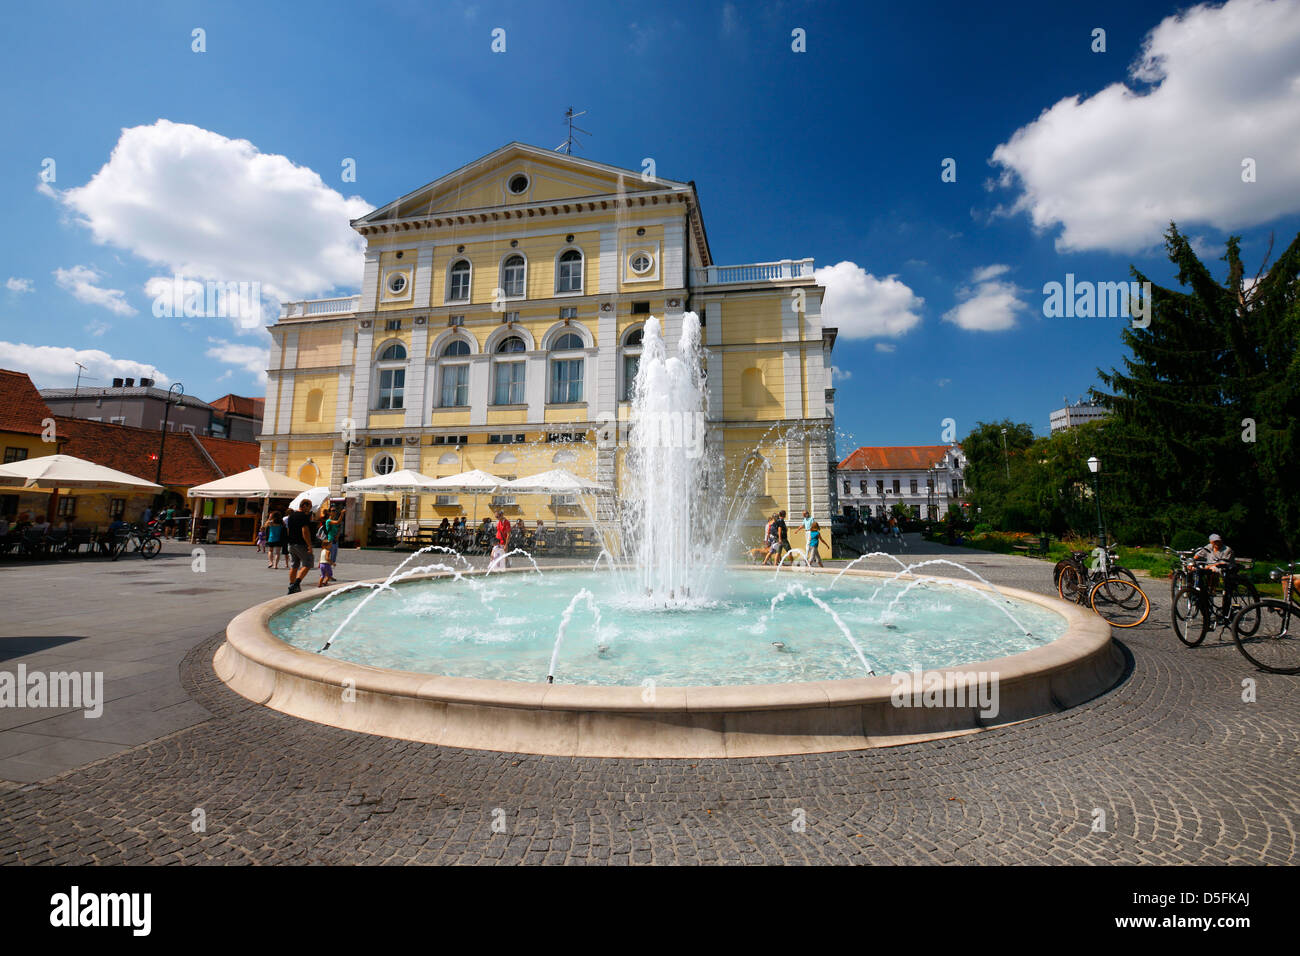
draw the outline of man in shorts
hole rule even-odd
[[[301,502],[298,510],[290,514],[286,522],[289,554],[289,581],[288,594],[301,592],[301,582],[314,567],[311,515],[312,506],[310,500],[305,499]]]

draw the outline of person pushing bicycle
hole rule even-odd
[[[1204,569],[1223,578],[1223,595],[1221,601],[1221,611],[1224,616],[1228,616],[1233,589],[1229,584],[1227,576],[1236,570],[1235,555],[1233,551],[1218,534],[1210,534],[1207,545],[1196,551],[1191,558],[1193,562],[1204,562]]]

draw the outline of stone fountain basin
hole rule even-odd
[[[1115,686],[1126,665],[1107,623],[1085,608],[1018,588],[999,587],[995,593],[1050,609],[1067,619],[1067,632],[1049,644],[1016,654],[927,672],[942,675],[946,687],[963,692],[979,672],[998,675],[999,707],[996,717],[981,717],[978,706],[896,706],[895,697],[912,700],[912,674],[798,683],[656,688],[650,701],[640,686],[563,685],[453,677],[385,669],[324,657],[288,645],[273,635],[268,624],[274,615],[299,602],[320,600],[321,590],[285,596],[251,607],[232,620],[212,662],[219,678],[243,697],[286,714],[347,730],[447,746],[496,751],[590,757],[668,758],[745,757],[840,751],[898,745],[983,731],[1075,707]],[[888,578],[892,573],[853,569],[849,576]],[[546,571],[590,570],[584,566],[565,566]],[[443,571],[410,579],[451,577]],[[835,574],[838,568],[796,573]],[[523,573],[532,569],[517,568],[493,573]]]

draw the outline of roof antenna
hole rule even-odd
[[[588,111],[575,112],[571,106],[566,110],[565,118],[568,128],[568,135],[565,141],[555,148],[555,151],[564,151],[566,155],[571,155],[573,147],[578,144],[578,140],[574,137],[575,132],[584,135],[592,135],[588,132],[574,125],[574,119],[583,115]]]

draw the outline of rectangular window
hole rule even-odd
[[[462,445],[467,444],[467,436],[443,435],[436,435],[431,438],[431,445]]]
[[[639,355],[625,355],[623,359],[623,401],[632,401],[634,393],[635,380],[639,367]]]
[[[24,448],[14,447],[6,447],[4,455],[4,463],[7,464],[26,460],[28,456],[28,450]]]
[[[503,292],[506,297],[520,297],[524,295],[524,276],[525,266],[521,263],[507,266],[503,271]]]
[[[116,424],[125,424],[125,416],[113,416],[110,420],[111,423]]]
[[[391,331],[397,331],[402,329],[402,320],[398,319],[391,319],[386,321],[386,330]]]
[[[449,299],[453,301],[468,300],[470,295],[470,273],[468,268],[459,270],[453,270],[451,274],[449,293]]]
[[[576,319],[578,311],[576,307],[561,307],[559,316],[561,320],[568,319]]]
[[[864,479],[859,480],[859,490],[860,494],[866,494],[868,487],[868,482]]]
[[[496,382],[495,387],[494,404],[501,405],[511,405],[524,404],[525,362],[498,362],[495,367]]]
[[[885,494],[884,484],[884,480],[876,480],[876,486],[877,494],[881,496]]]
[[[404,369],[382,369],[379,374],[379,388],[377,406],[377,410],[398,409],[404,408]]]
[[[953,479],[952,484],[952,495],[959,497],[963,494],[963,479]]]
[[[462,313],[458,315],[450,315],[448,319],[448,326],[453,327],[464,326],[465,317]]]
[[[510,311],[505,313],[504,311],[502,319],[503,324],[511,324],[518,323],[520,319],[520,315],[518,311]]]
[[[116,519],[120,518],[124,515],[126,500],[125,498],[110,498],[109,515],[110,519]]]
[[[640,314],[649,314],[650,310],[650,304],[647,300],[643,302],[633,302],[631,311],[633,315]]]
[[[583,400],[583,375],[584,359],[554,359],[551,364],[551,388],[550,403],[555,404],[578,403]]]
[[[577,292],[582,290],[582,270],[583,262],[581,258],[562,260],[559,264],[557,282],[557,292]]]
[[[463,407],[468,405],[468,365],[449,365],[442,368],[442,380],[441,407]]]
[[[910,479],[910,493],[914,495],[918,493],[918,484],[917,479]]]
[[[57,514],[62,517],[75,517],[76,498],[65,496],[59,498],[57,508]]]
[[[894,494],[900,494],[900,479],[892,479],[892,489]]]
[[[847,495],[851,493],[851,482],[848,480],[843,480],[843,492]]]

